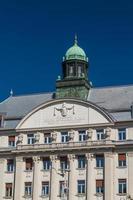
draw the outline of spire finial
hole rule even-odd
[[[13,96],[13,90],[11,88],[10,92],[10,96]]]
[[[76,33],[75,35],[74,44],[77,45],[78,44],[77,35]]]

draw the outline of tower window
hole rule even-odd
[[[78,66],[78,77],[81,77],[82,75],[82,67],[80,66]]]

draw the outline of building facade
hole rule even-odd
[[[88,73],[89,63],[84,50],[79,47],[77,43],[77,38],[75,38],[74,45],[68,50],[63,58],[62,67],[62,77],[59,76],[56,82],[56,92],[17,96],[11,96],[0,103],[0,200],[6,199],[17,200],[112,200],[124,200],[133,198],[133,103],[133,85],[112,87],[94,88],[90,85]]]

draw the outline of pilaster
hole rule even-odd
[[[33,174],[33,200],[36,200],[40,198],[38,197],[42,194],[40,192],[41,188],[41,184],[40,169],[40,157],[38,156],[34,156],[33,158],[34,166],[33,171],[34,169]]]
[[[0,199],[3,199],[3,196],[6,194],[3,193],[4,189],[4,165],[5,159],[1,158],[0,159],[0,189],[1,187],[0,192]]]
[[[129,153],[128,154],[128,193],[133,199],[133,152]]]
[[[68,154],[69,164],[70,170],[69,175],[69,179],[68,177],[69,181],[69,187],[68,185],[69,189],[69,195],[68,193],[69,200],[71,200],[75,199],[75,195],[77,194],[77,182],[75,176],[76,163],[75,162],[75,155],[71,154],[69,156]]]

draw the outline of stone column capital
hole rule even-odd
[[[33,156],[32,158],[34,163],[41,161],[40,160],[40,156]]]
[[[50,155],[50,159],[51,161],[55,161],[58,160],[58,156],[56,155]]]
[[[93,160],[95,158],[95,154],[91,153],[86,153],[86,159],[89,160]]]
[[[68,154],[68,157],[69,161],[72,160],[74,160],[76,156],[74,155],[76,154]]]
[[[16,162],[23,162],[24,160],[24,158],[22,157],[16,157]]]

